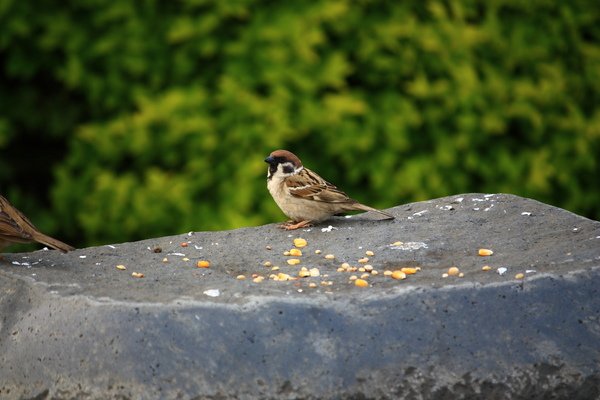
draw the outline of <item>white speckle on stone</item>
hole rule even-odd
[[[117,248],[113,245],[108,245],[106,246],[112,249],[116,249]]]
[[[98,266],[102,264],[100,262],[96,262],[95,265]]]
[[[490,206],[484,209],[485,212],[489,211],[494,205],[495,204],[491,204]]]
[[[203,292],[204,294],[210,297],[218,297],[220,294],[220,290],[218,289],[210,289]]]
[[[530,212],[522,212],[521,215],[526,216],[530,216],[533,214]]]
[[[504,275],[507,271],[508,269],[504,267],[501,267],[497,268],[497,273],[500,275]]]
[[[417,250],[423,248],[428,248],[427,244],[423,242],[407,242],[399,245],[390,245],[390,248],[396,250]]]
[[[485,194],[484,196],[485,198],[489,198],[494,196],[494,194]]]
[[[189,231],[191,232],[187,232],[189,233],[186,235],[191,236],[193,235],[193,231]]]
[[[352,215],[347,215],[344,217],[348,219],[352,218]]]
[[[329,226],[325,228],[321,228],[321,232],[330,232],[334,229],[339,229],[330,225]]]
[[[595,239],[600,239],[600,235],[595,237],[597,238]]]
[[[427,210],[424,210],[417,212],[412,215],[414,216],[421,216],[429,211]]]
[[[185,254],[183,253],[169,253],[166,255],[178,256],[185,257]]]
[[[526,272],[525,270],[526,274],[534,273],[538,272],[535,270],[526,270]]]
[[[478,207],[472,209],[475,211],[479,211],[481,209]]]
[[[195,249],[197,250],[201,250],[204,248],[202,246],[194,245]]]
[[[472,201],[475,202],[482,202],[487,200],[488,199],[477,198],[473,198]]]
[[[460,203],[465,199],[462,197],[457,197],[459,198],[455,198],[452,202],[453,203]]]
[[[450,205],[445,205],[443,206],[439,206],[438,208],[444,211],[454,210],[454,207]]]
[[[580,229],[578,228],[573,228],[573,231],[576,232]]]
[[[88,257],[85,255],[80,255],[79,258],[84,259]]]

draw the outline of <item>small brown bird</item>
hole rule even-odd
[[[381,214],[387,219],[394,219],[392,215],[386,212],[375,209],[350,198],[346,194],[311,170],[303,166],[301,160],[294,154],[286,150],[275,150],[264,161],[269,164],[267,179],[267,187],[273,198],[279,207],[291,220],[281,226],[287,230],[292,230],[308,226],[327,219],[334,215],[356,210],[371,211]]]
[[[16,243],[28,243],[37,242],[61,251],[66,252],[76,249],[75,248],[40,232],[28,219],[28,218],[11,204],[9,203],[7,199],[0,195],[0,251],[9,245]]]

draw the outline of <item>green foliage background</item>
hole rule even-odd
[[[139,239],[194,230],[224,229],[284,220],[265,188],[266,165],[262,161],[273,149],[286,148],[298,154],[305,163],[361,201],[380,207],[465,192],[508,192],[530,197],[600,220],[600,6],[597,1],[502,0],[445,2],[421,1],[318,0],[306,2],[191,0],[164,1],[104,0],[32,1],[0,0],[0,189],[42,229],[80,246]]]

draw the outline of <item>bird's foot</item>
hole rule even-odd
[[[282,228],[286,230],[295,230],[300,228],[307,227],[312,225],[310,221],[304,220],[306,221],[301,221],[297,223],[294,223],[294,221],[289,221],[279,226]]]

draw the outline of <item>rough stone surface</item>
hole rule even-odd
[[[548,399],[600,399],[600,223],[532,200],[509,195],[466,194],[390,208],[397,220],[376,222],[370,214],[336,218],[322,225],[288,234],[273,225],[219,232],[202,232],[78,250],[65,255],[54,251],[4,255],[0,263],[0,399],[158,398],[171,399],[320,399],[324,398],[383,399]],[[358,288],[348,278],[361,272],[337,272],[342,261],[355,266],[368,249],[375,253],[368,261],[380,274],[366,279],[371,286]],[[262,265],[268,260],[281,271],[296,276],[302,266],[318,268],[323,276],[286,281],[268,280],[271,270]],[[295,236],[307,239],[300,265],[288,266],[283,252],[292,248]],[[408,266],[422,269],[401,282],[386,276],[382,272]],[[458,266],[465,276],[441,277],[450,266]],[[208,270],[195,267],[201,258],[212,262]],[[492,257],[479,257],[479,248],[493,249]],[[252,282],[252,273],[266,277],[262,283]],[[144,273],[144,278],[131,277],[133,271]],[[323,258],[327,253],[335,254],[335,261]],[[524,273],[524,279],[515,279],[516,273]],[[115,269],[120,264],[127,266],[125,271]],[[501,276],[497,268],[508,269]],[[243,273],[247,280],[235,279]]]

